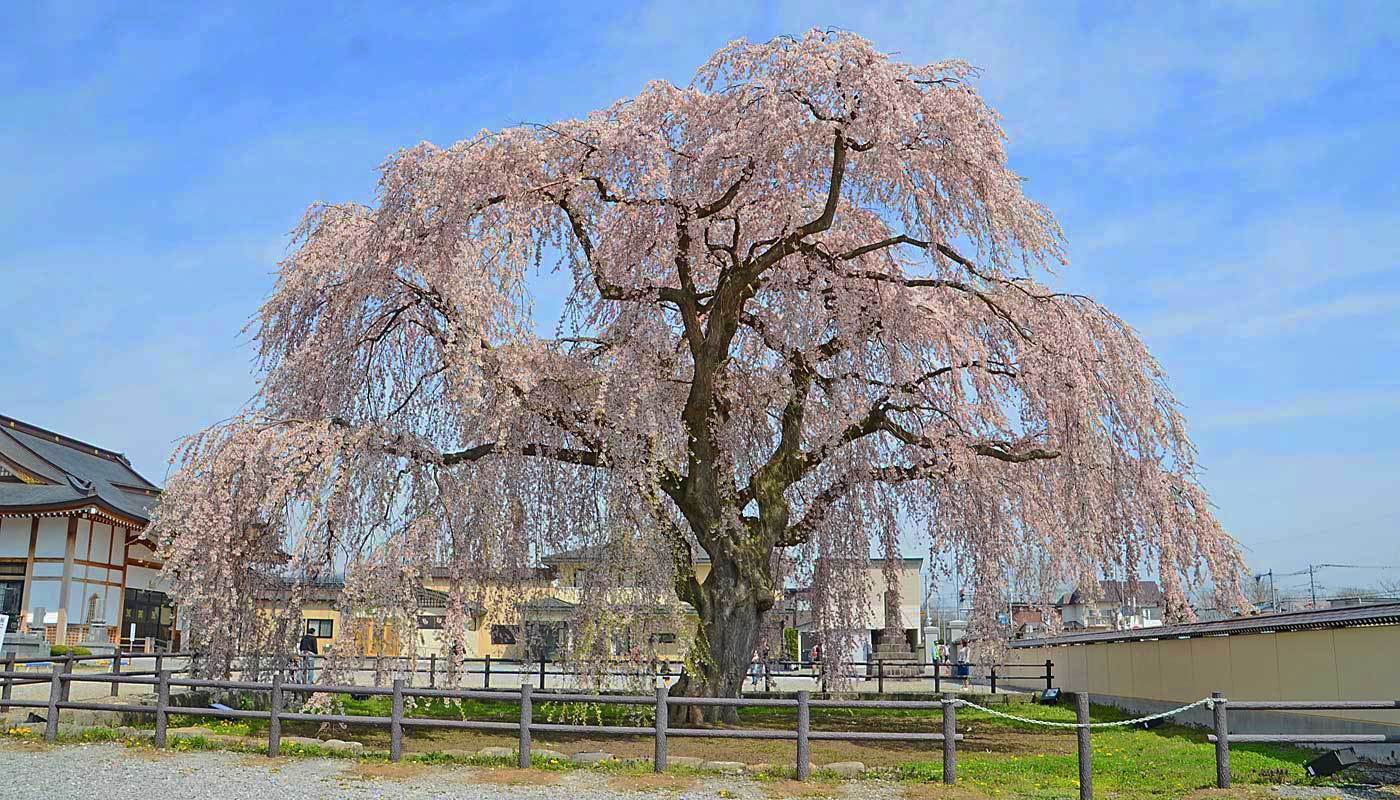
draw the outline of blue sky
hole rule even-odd
[[[980,89],[1005,116],[1014,165],[1066,226],[1071,259],[1059,283],[1095,295],[1134,324],[1164,363],[1193,425],[1218,511],[1256,568],[1288,571],[1316,561],[1400,565],[1400,106],[1400,4],[860,4],[568,4],[502,3],[365,7],[268,3],[154,5],[17,3],[0,23],[0,364],[0,411],[125,451],[145,474],[160,480],[174,439],[233,413],[253,393],[248,342],[238,332],[265,293],[300,212],[313,200],[370,200],[376,167],[388,153],[426,139],[443,145],[482,129],[577,116],[639,90],[650,78],[685,83],[710,52],[737,36],[763,39],[816,26],[848,27],[912,62],[961,57],[985,69]],[[1323,573],[1323,584],[1366,582],[1379,573]]]

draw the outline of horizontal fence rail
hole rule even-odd
[[[1400,700],[1277,701],[1230,701],[1218,692],[1212,694],[1213,732],[1206,738],[1216,746],[1217,785],[1221,788],[1229,788],[1232,782],[1229,747],[1233,743],[1313,744],[1400,744],[1400,734],[1290,733],[1231,734],[1229,730],[1229,712],[1263,711],[1400,710]]]

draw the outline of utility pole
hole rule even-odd
[[[1316,609],[1316,603],[1315,565],[1310,564],[1308,569],[1310,584],[1311,608]]]

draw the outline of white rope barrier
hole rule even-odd
[[[1126,720],[1094,723],[1076,723],[1039,720],[1012,715],[959,698],[957,704],[980,710],[996,716],[1025,723],[1050,727],[1069,728],[1103,728],[1132,725],[1173,716],[1199,706],[1212,708],[1216,699],[1207,697],[1184,706],[1149,716]]]

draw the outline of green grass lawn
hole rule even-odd
[[[958,745],[959,783],[991,796],[1053,798],[1077,796],[1077,762],[1074,731],[1009,720],[973,709],[960,708],[957,713],[958,731],[968,737]],[[1214,746],[1206,741],[1206,730],[1166,725],[1151,731],[1125,728],[1096,729],[1093,735],[1095,785],[1101,792],[1124,798],[1175,798],[1213,785],[1215,776]],[[1302,765],[1316,753],[1290,747],[1266,745],[1238,745],[1231,748],[1232,771],[1236,784],[1308,783]],[[813,730],[941,731],[941,712],[934,710],[818,708],[810,711]],[[558,704],[537,701],[534,718],[540,722],[585,718],[592,724],[650,724],[631,715],[650,709],[610,705],[560,709]],[[458,705],[436,700],[417,704],[412,716],[516,721],[519,713],[516,704],[471,700]],[[908,754],[912,757],[885,769],[886,773],[911,782],[942,781],[942,764],[934,744]],[[755,707],[740,709],[742,726],[793,729],[796,713],[790,708]],[[1074,722],[1072,707],[1019,704],[1007,707],[1007,712],[1038,720]],[[347,700],[348,714],[385,716],[389,713],[388,698],[376,697],[361,701]],[[1094,706],[1090,715],[1095,723],[1129,718],[1115,708]]]

